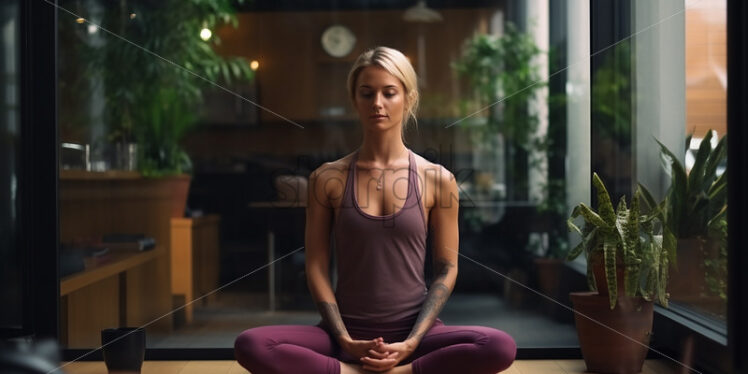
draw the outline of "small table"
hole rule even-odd
[[[276,309],[275,280],[275,267],[274,263],[275,259],[275,232],[272,219],[268,219],[267,240],[267,256],[269,269],[268,280],[269,310],[274,312]],[[271,209],[267,214],[272,214],[272,209],[306,209],[306,201],[257,201],[255,202],[250,202],[249,207],[253,209]]]

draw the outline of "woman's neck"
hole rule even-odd
[[[406,147],[402,140],[398,132],[397,137],[381,135],[383,136],[364,136],[364,140],[362,144],[359,148],[359,154],[358,158],[365,161],[372,162],[377,165],[387,166],[395,162],[405,154]]]

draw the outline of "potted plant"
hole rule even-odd
[[[534,138],[540,120],[534,111],[528,110],[528,104],[535,98],[537,91],[544,86],[536,60],[543,53],[537,46],[531,35],[520,30],[513,23],[508,23],[502,36],[477,34],[464,42],[462,55],[451,65],[459,75],[466,78],[474,94],[474,100],[463,101],[461,110],[464,114],[461,126],[470,128],[471,141],[474,146],[474,160],[486,159],[476,175],[484,175],[489,185],[507,181],[504,191],[487,191],[486,195],[490,198],[505,198],[509,200],[527,200],[528,182],[527,162],[528,154],[538,148],[539,139]],[[502,171],[498,164],[506,165],[506,179],[499,175]],[[503,149],[504,155],[496,155],[497,149]],[[504,100],[508,94],[511,100]]]
[[[118,35],[100,32],[94,34],[82,33],[86,38],[95,39],[95,43],[83,43],[76,56],[92,79],[98,80],[103,88],[104,110],[104,123],[108,126],[109,140],[112,144],[137,143],[138,169],[144,177],[172,178],[177,202],[174,208],[174,215],[183,216],[190,179],[191,163],[180,143],[184,136],[195,127],[202,102],[204,89],[217,82],[223,87],[235,80],[251,80],[254,74],[246,58],[220,56],[213,47],[221,43],[216,32],[203,40],[204,30],[213,30],[225,24],[238,25],[234,5],[244,1],[222,0],[169,0],[158,2],[123,0],[114,5],[107,4],[104,11],[85,15]]]
[[[595,172],[593,176],[593,184],[597,192],[597,212],[582,202],[574,208],[568,222],[569,229],[581,235],[582,242],[571,250],[566,259],[572,260],[584,253],[587,260],[587,274],[588,284],[592,292],[572,292],[570,296],[575,310],[575,318],[581,349],[588,371],[603,373],[640,373],[647,351],[652,328],[654,300],[666,307],[668,303],[668,296],[665,290],[668,274],[668,253],[655,229],[659,225],[657,212],[644,213],[640,210],[641,190],[637,188],[628,207],[624,195],[615,210],[605,185]],[[581,215],[585,224],[580,228],[572,221]]]
[[[459,110],[463,115],[459,125],[468,132],[472,151],[472,167],[475,171],[473,199],[479,201],[528,201],[528,155],[537,150],[535,134],[538,128],[539,118],[536,112],[528,109],[529,105],[543,85],[536,60],[542,53],[530,34],[519,30],[512,22],[507,24],[501,36],[478,33],[464,41],[461,55],[451,65],[460,77],[466,78],[472,99],[461,101]],[[466,219],[484,226],[495,223],[498,215],[495,206],[466,211]],[[512,305],[518,307],[527,304],[526,290],[507,281],[504,285],[504,297]],[[521,258],[513,257],[513,263],[509,265],[507,272],[518,279],[529,279],[528,265],[524,260],[531,261],[530,252],[525,252]],[[511,100],[504,100],[510,94]]]
[[[672,152],[664,145],[658,141],[666,170],[671,178],[671,184],[662,201],[658,203],[646,189],[642,187],[647,204],[658,209],[664,228],[665,245],[671,254],[670,261],[675,264],[675,271],[669,285],[672,300],[691,303],[704,302],[711,297],[716,304],[723,304],[726,299],[726,251],[727,229],[726,221],[727,203],[727,168],[718,176],[718,169],[726,160],[727,136],[723,136],[712,149],[712,131],[708,131],[702,140],[696,153],[693,166],[689,172]],[[692,135],[686,137],[686,148],[690,145]]]

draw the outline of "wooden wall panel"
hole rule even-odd
[[[345,99],[345,82],[347,72],[357,56],[366,49],[379,45],[383,45],[399,49],[410,58],[418,74],[417,46],[419,34],[423,35],[426,47],[427,73],[426,78],[427,86],[422,88],[425,99],[433,98],[435,102],[425,101],[423,115],[429,118],[445,110],[441,100],[454,100],[459,98],[459,90],[450,64],[459,54],[462,43],[478,29],[485,28],[489,19],[497,9],[475,8],[471,9],[439,9],[444,18],[442,22],[422,25],[404,21],[402,11],[278,12],[239,13],[239,27],[235,29],[227,26],[217,31],[222,41],[219,52],[229,55],[236,55],[259,61],[258,78],[261,100],[263,105],[293,120],[314,120],[320,117],[319,104],[327,102],[325,97],[330,95]],[[356,35],[357,41],[353,51],[343,58],[334,58],[327,55],[321,47],[320,38],[324,30],[332,24],[343,24]],[[261,112],[262,121],[278,121],[277,117],[267,112]],[[349,106],[347,118],[357,118]]]
[[[716,130],[720,136],[726,134],[727,129],[726,106],[727,102],[726,83],[726,10],[724,0],[705,0],[701,5],[686,9],[686,133],[694,132],[699,138],[710,129]]]
[[[362,137],[360,127],[346,96],[345,79],[354,58],[367,47],[382,45],[398,48],[411,58],[414,66],[418,70],[417,51],[418,25],[402,21],[402,11],[346,11],[342,12],[264,12],[239,14],[239,28],[226,27],[216,31],[222,42],[218,52],[259,61],[258,79],[260,104],[302,125],[304,129],[264,112],[259,125],[212,127],[208,122],[184,141],[187,151],[197,160],[214,165],[228,164],[237,159],[244,160],[260,154],[281,157],[293,157],[297,155],[323,155],[331,157],[347,153],[359,145]],[[462,43],[477,31],[486,32],[490,18],[498,9],[440,9],[444,22],[424,26],[427,60],[427,86],[421,88],[420,126],[406,132],[409,145],[419,149],[454,143],[454,133],[460,126],[444,129],[458,113],[455,103],[465,96],[466,85],[458,79],[449,64],[460,55]],[[349,26],[356,35],[358,42],[349,56],[339,59],[326,56],[318,40],[322,31],[334,22]],[[334,103],[347,108],[348,114],[340,118],[326,118],[320,114],[320,109]],[[225,100],[235,100],[228,93]]]

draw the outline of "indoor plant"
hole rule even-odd
[[[193,126],[202,102],[204,89],[213,84],[227,85],[233,80],[251,80],[254,74],[245,58],[219,55],[212,46],[220,44],[220,38],[214,33],[206,40],[201,39],[201,30],[214,30],[224,24],[238,25],[234,5],[244,0],[198,0],[153,2],[140,0],[125,0],[115,3],[102,3],[86,12],[82,9],[80,15],[105,28],[110,32],[74,33],[87,40],[76,48],[76,62],[84,66],[87,76],[102,86],[102,95],[104,102],[103,121],[108,128],[109,141],[115,143],[138,143],[140,160],[147,168],[141,170],[145,176],[164,176],[182,173],[186,154],[168,148],[178,147],[182,136]],[[165,139],[167,143],[161,150],[159,142]],[[80,21],[78,27],[93,27]],[[157,115],[160,119],[157,125],[152,121]],[[158,133],[159,140],[151,138]]]
[[[103,11],[84,15],[107,28],[112,33],[98,33],[86,38],[98,38],[96,43],[85,44],[80,50],[78,58],[92,78],[98,80],[103,88],[104,116],[111,144],[136,143],[138,152],[138,169],[143,177],[168,177],[174,199],[174,215],[182,217],[190,183],[191,161],[179,142],[195,125],[203,99],[203,90],[213,84],[227,85],[233,80],[249,80],[253,78],[253,72],[245,58],[221,56],[212,48],[221,42],[215,34],[203,40],[201,30],[213,30],[226,23],[238,26],[234,0],[198,0],[153,2],[140,0],[124,0],[116,3],[103,3],[100,7]]]
[[[484,150],[491,162],[486,163],[484,172],[488,172],[495,182],[506,182],[505,198],[509,200],[525,200],[528,189],[527,156],[529,152],[538,149],[540,140],[535,137],[539,122],[537,113],[528,109],[538,90],[545,85],[542,81],[539,67],[536,62],[538,57],[543,53],[537,46],[531,35],[521,31],[511,23],[508,23],[502,36],[478,34],[464,42],[461,56],[451,65],[459,75],[466,78],[470,87],[473,91],[474,99],[462,102],[462,111],[465,116],[461,121],[461,126],[469,126],[471,131],[471,139],[477,151]],[[489,170],[497,167],[496,157],[490,157],[503,147],[506,169],[506,178],[499,177],[500,168]]]
[[[480,201],[529,201],[529,169],[530,155],[539,150],[540,139],[535,136],[539,122],[537,111],[530,110],[530,103],[536,99],[537,92],[546,84],[542,82],[538,59],[543,53],[538,47],[531,34],[524,32],[511,23],[507,23],[500,36],[478,33],[464,41],[461,54],[451,65],[461,78],[465,79],[468,100],[460,101],[461,120],[452,124],[458,124],[467,131],[472,148],[472,167],[475,171],[473,199]],[[529,279],[528,267],[533,257],[528,250],[519,255],[512,255],[511,263],[503,262],[507,267],[507,272],[519,279]],[[503,226],[498,220],[497,208],[472,209],[466,213],[466,218],[486,228],[492,225]],[[504,297],[514,306],[526,304],[526,291],[510,282],[504,284]]]
[[[576,312],[575,317],[582,352],[589,371],[605,373],[635,373],[640,371],[647,352],[653,317],[653,300],[667,307],[668,296],[665,290],[668,274],[668,251],[662,244],[662,236],[657,234],[655,230],[659,225],[657,212],[643,213],[640,209],[641,189],[636,189],[629,208],[623,196],[615,210],[605,185],[595,172],[592,179],[596,190],[598,208],[596,212],[582,202],[575,207],[568,222],[569,228],[582,236],[582,241],[566,256],[569,261],[584,253],[587,259],[587,276],[589,287],[594,292],[574,292],[570,294]],[[585,220],[581,229],[572,220],[580,216]]]
[[[656,207],[663,223],[664,243],[671,255],[670,261],[674,263],[676,271],[671,280],[669,290],[672,295],[673,300],[691,302],[702,300],[710,294],[726,300],[726,249],[727,227],[726,223],[727,201],[727,168],[718,176],[718,169],[726,160],[727,136],[723,136],[714,148],[712,148],[713,131],[708,131],[702,140],[696,153],[693,166],[689,172],[669,148],[659,142],[666,172],[671,176],[671,183],[663,200],[658,203],[646,189],[642,187],[647,204],[652,207]],[[686,138],[686,149],[691,144],[691,135]]]

